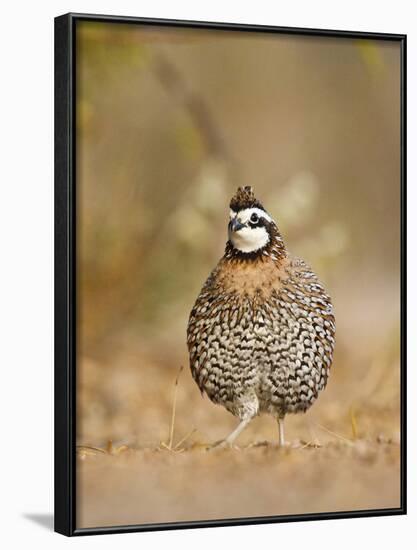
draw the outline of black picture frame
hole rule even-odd
[[[70,13],[55,18],[55,531],[67,536],[209,527],[362,517],[397,515],[406,514],[406,49],[407,35],[251,25],[80,14]],[[76,303],[76,196],[75,165],[76,159],[75,136],[75,91],[76,87],[75,62],[76,53],[75,37],[76,25],[81,21],[114,22],[128,24],[155,25],[169,27],[222,30],[241,32],[274,33],[328,37],[356,38],[399,42],[401,49],[401,481],[401,504],[400,508],[277,516],[270,517],[230,519],[76,529],[76,512],[75,440],[76,428]]]

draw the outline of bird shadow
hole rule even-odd
[[[53,514],[46,514],[26,513],[28,514],[23,514],[23,517],[33,522],[50,531],[53,531],[54,525],[54,521]]]

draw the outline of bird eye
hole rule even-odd
[[[259,218],[257,214],[255,213],[253,213],[250,218],[250,221],[254,223],[257,223],[259,220]]]

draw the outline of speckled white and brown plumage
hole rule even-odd
[[[288,413],[305,412],[316,400],[320,391],[326,387],[334,349],[335,322],[330,298],[315,274],[303,260],[293,257],[288,253],[275,223],[255,197],[250,187],[238,189],[230,204],[229,238],[224,255],[205,283],[190,314],[187,337],[192,374],[201,391],[206,393],[213,402],[222,405],[240,420],[238,427],[220,444],[229,446],[250,421],[261,412],[273,415],[279,421],[279,442],[284,445],[283,418]]]

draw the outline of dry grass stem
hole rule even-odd
[[[323,430],[332,435],[345,442],[350,445],[353,445],[353,442],[349,439],[337,433],[330,430],[324,426],[320,424],[317,423],[316,425]]]
[[[198,431],[196,430],[198,429],[194,428],[186,435],[175,445],[174,450],[176,450],[195,433]]]
[[[197,432],[196,427],[191,430],[174,445],[175,420],[176,416],[177,397],[179,381],[181,374],[183,370],[183,366],[181,366],[178,373],[174,383],[173,402],[172,407],[170,427],[169,434],[169,439],[168,443],[161,442],[160,447],[172,452],[181,453],[186,449],[181,447],[191,436]]]
[[[351,406],[350,411],[350,418],[352,430],[352,436],[353,440],[356,440],[358,437],[358,430],[356,416],[353,406]]]

